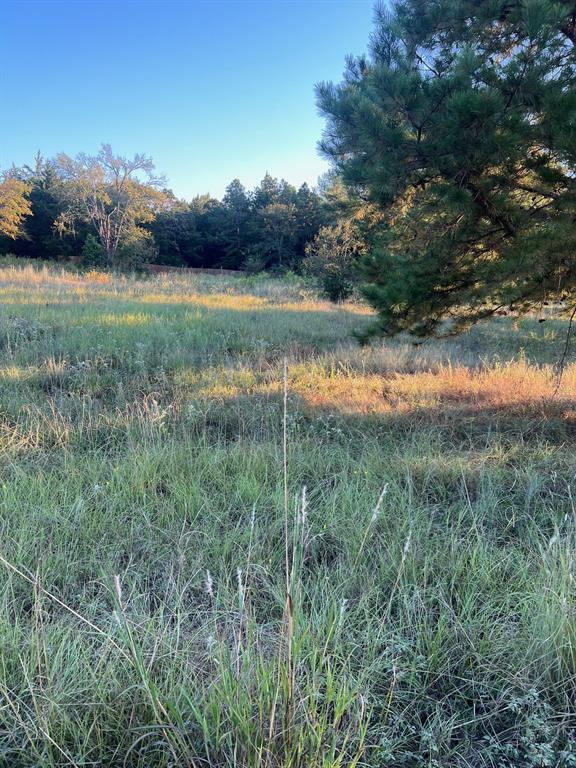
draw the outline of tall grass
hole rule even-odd
[[[499,319],[457,340],[413,346],[405,339],[360,350],[348,336],[370,318],[355,304],[334,308],[316,299],[305,283],[173,275],[147,279],[73,274],[47,267],[0,267],[0,531],[0,766],[255,766],[263,768],[359,766],[561,766],[576,765],[575,739],[574,444],[576,372],[570,365],[556,394],[554,364],[562,345],[565,322]]]

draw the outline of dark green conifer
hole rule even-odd
[[[453,331],[505,307],[528,310],[550,296],[565,298],[576,290],[576,108],[575,3],[544,0],[402,0],[391,13],[379,10],[368,56],[349,60],[343,83],[318,86],[319,104],[328,121],[322,148],[334,161],[351,191],[378,206],[386,220],[364,266],[368,284],[366,294],[379,313],[378,331],[389,334],[405,330],[421,335],[432,333],[448,318]]]

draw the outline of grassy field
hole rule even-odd
[[[405,341],[383,342],[362,350],[350,335],[371,320],[362,305],[329,306],[298,280],[241,279],[174,275],[143,280],[5,265],[0,268],[0,766],[74,766],[298,768],[496,766],[576,766],[576,488],[576,367],[568,366],[557,394],[552,365],[561,355],[566,323],[500,318],[456,340],[413,346]]]

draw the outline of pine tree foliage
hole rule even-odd
[[[343,82],[318,86],[319,106],[328,120],[322,146],[354,193],[378,206],[386,220],[364,263],[368,297],[379,313],[378,332],[390,334],[405,330],[424,336],[447,328],[454,332],[505,307],[524,311],[552,298],[565,300],[576,293],[576,55],[576,3],[545,0],[401,0],[392,11],[378,10],[368,56],[349,59]]]
[[[229,184],[221,201],[206,195],[198,196],[188,204],[182,201],[161,211],[150,226],[160,251],[159,257],[163,262],[177,256],[183,264],[194,266],[221,267],[235,269],[283,271],[299,268],[304,257],[306,245],[312,240],[320,228],[334,216],[325,198],[304,184],[297,189],[284,180],[278,180],[267,173],[255,189],[247,190],[237,178]]]

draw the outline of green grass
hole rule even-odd
[[[576,369],[570,366],[556,395],[552,364],[560,354],[566,322],[498,319],[456,340],[413,346],[404,339],[361,349],[350,336],[371,319],[361,305],[330,306],[299,281],[169,276],[140,280],[7,265],[0,268],[0,766],[234,766],[281,768],[500,766],[576,766],[575,436]],[[284,424],[286,429],[287,507],[284,495]],[[284,412],[283,359],[289,361]]]

